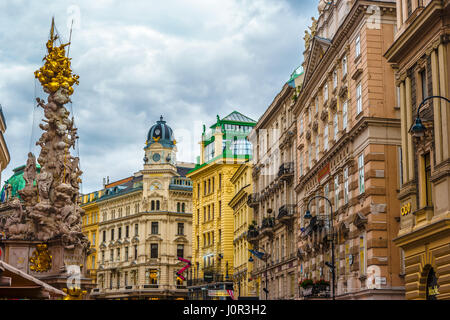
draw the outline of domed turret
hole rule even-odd
[[[146,148],[155,143],[160,143],[164,147],[169,147],[173,148],[176,142],[173,136],[173,131],[166,123],[161,116],[159,121],[154,125],[149,130],[146,143]]]

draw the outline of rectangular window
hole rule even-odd
[[[126,238],[129,238],[129,226],[126,226],[125,228],[126,234]]]
[[[364,193],[365,188],[364,187],[364,154],[361,154],[358,159],[358,164],[359,188],[359,192],[360,194]]]
[[[349,189],[348,172],[348,167],[344,169],[344,203],[347,204],[349,199]]]
[[[114,260],[114,251],[112,248],[110,251],[110,262],[113,262]]]
[[[319,160],[319,137],[320,136],[316,135],[315,144],[316,152],[315,156],[317,161]]]
[[[96,232],[93,232],[92,237],[92,245],[95,246],[96,238]]]
[[[158,258],[158,244],[151,244],[151,258]]]
[[[427,96],[427,89],[426,72],[424,68],[423,70],[419,72],[421,83],[421,87],[422,99],[425,99]]]
[[[135,224],[135,236],[138,236],[138,224]]]
[[[357,116],[361,111],[362,113],[362,98],[361,83],[359,83],[356,88],[356,96],[357,112]]]
[[[156,269],[150,269],[148,273],[148,280],[149,284],[157,285],[158,283],[158,270]]]
[[[315,101],[315,113],[317,114],[319,111],[319,100],[318,96],[316,96]]]
[[[424,157],[425,177],[426,205],[427,206],[432,206],[433,204],[432,198],[431,181],[431,168],[430,157],[430,153],[426,153],[423,157]]]
[[[355,57],[357,58],[359,57],[361,53],[360,42],[360,36],[359,34],[356,38],[355,43]]]
[[[125,247],[125,261],[128,261],[129,257],[129,248],[127,247]]]
[[[312,118],[311,120],[312,114],[311,116],[312,112],[312,108],[311,106],[308,110],[308,123],[311,123]]]
[[[338,80],[337,74],[337,70],[334,70],[333,75],[333,89],[336,89]]]
[[[302,176],[303,174],[303,153],[300,153],[299,160],[299,175]]]
[[[345,131],[347,127],[348,117],[348,105],[347,100],[343,102],[343,130]]]
[[[222,174],[219,174],[219,178],[218,189],[220,190],[221,189],[222,179]]]
[[[328,148],[328,125],[327,123],[324,127],[324,150],[326,151]]]
[[[347,73],[347,57],[345,56],[342,61],[342,77],[344,77]]]
[[[221,218],[222,209],[221,211],[222,208],[221,205],[221,201],[220,200],[218,204],[219,206],[219,218]]]
[[[177,257],[179,257],[183,258],[184,256],[184,246],[183,244],[179,244],[178,246],[177,244]]]
[[[184,235],[184,223],[178,223],[177,226],[177,231],[178,233],[176,234],[180,235]]]
[[[365,234],[362,234],[360,237],[359,252],[359,259],[360,275],[365,275],[366,273],[366,253],[365,238]]]
[[[111,241],[115,240],[114,239],[114,229],[111,229]]]
[[[120,226],[118,229],[118,239],[121,239],[122,233],[121,232],[122,228]]]
[[[334,115],[333,122],[334,138],[336,140],[337,140],[338,130],[338,115],[336,112]]]
[[[311,160],[312,162],[311,157],[311,151],[309,148],[307,152],[308,152],[308,167],[311,168],[312,167],[311,164]]]
[[[134,245],[134,260],[137,260],[138,256],[138,246],[136,245]]]
[[[151,234],[158,234],[158,222],[152,222],[151,225]]]
[[[117,261],[120,261],[120,248],[117,248]]]
[[[303,126],[303,115],[300,115],[300,126],[299,124],[300,135],[303,134],[303,129],[304,131]]]
[[[340,191],[338,179],[338,175],[337,174],[334,178],[334,191],[335,189],[334,204],[335,210],[337,210],[339,205],[339,191]]]

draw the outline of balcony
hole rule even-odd
[[[293,220],[295,217],[295,205],[291,204],[286,204],[288,205],[284,205],[279,208],[279,213],[277,217],[277,219],[281,222],[288,222],[293,221]]]
[[[255,193],[248,195],[247,205],[250,207],[254,208],[254,207],[258,206],[259,202],[258,203],[259,198],[259,194],[258,193]]]
[[[247,241],[250,243],[254,243],[258,241],[258,238],[259,232],[256,228],[256,226],[251,225],[248,230],[247,233]]]
[[[264,217],[262,221],[262,225],[260,229],[261,236],[262,235],[266,235],[271,236],[273,233],[273,228],[275,224],[274,222],[274,218],[272,217]]]
[[[278,176],[281,180],[288,180],[293,177],[294,173],[294,162],[287,162],[285,163],[284,163],[279,167]]]

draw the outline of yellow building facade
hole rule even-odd
[[[247,241],[247,237],[249,226],[254,225],[252,208],[248,206],[247,202],[249,197],[252,193],[252,177],[251,166],[248,162],[240,165],[234,175],[232,176],[231,181],[234,186],[234,196],[228,205],[233,209],[234,215],[234,237],[233,241],[234,251],[234,265],[233,280],[234,296],[238,298],[241,297],[258,297],[256,281],[253,280],[251,274],[253,270],[253,265],[249,260],[250,255],[249,250],[253,248]]]
[[[102,196],[104,191],[100,190],[84,195],[80,196],[79,200],[80,202],[80,207],[85,210],[85,214],[82,218],[82,231],[88,238],[90,242],[91,246],[91,252],[87,259],[86,266],[87,273],[91,278],[94,284],[95,284],[97,280],[96,273],[96,268],[98,267],[96,263],[97,259],[98,247],[98,231],[99,213],[99,209],[96,201]]]
[[[394,242],[401,249],[402,257],[401,273],[405,280],[406,299],[419,300],[436,300],[450,299],[450,137],[450,48],[450,2],[433,0],[417,1],[397,0],[397,17],[394,41],[384,55],[395,71],[395,84],[401,116],[401,172],[399,173],[400,229]],[[421,134],[413,134],[411,129],[417,122],[418,115],[425,129]],[[443,98],[429,98],[437,95]]]
[[[199,161],[195,168],[188,173],[187,177],[192,178],[193,188],[192,258],[192,265],[188,285],[190,299],[224,299],[227,291],[234,289],[232,280],[234,263],[234,215],[233,210],[229,205],[234,195],[234,187],[231,179],[241,164],[251,157],[252,147],[246,136],[257,122],[235,111],[222,119],[217,116],[217,122],[211,126],[211,133],[206,133],[205,127],[202,137]],[[226,295],[230,297],[230,292]]]

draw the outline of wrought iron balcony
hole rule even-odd
[[[248,196],[247,205],[250,207],[254,207],[258,206],[259,202],[259,194],[257,193],[253,193],[249,195]]]
[[[260,227],[261,234],[266,235],[272,235],[273,233],[273,228],[275,224],[274,222],[274,218],[272,217],[265,217],[264,219],[263,217],[261,228]]]
[[[279,167],[278,176],[281,180],[287,180],[293,177],[294,173],[294,162],[287,162],[285,163],[284,163]]]
[[[258,240],[258,238],[259,232],[255,226],[250,226],[247,232],[247,241],[251,243],[257,242]]]
[[[282,206],[279,208],[279,213],[277,217],[281,222],[287,222],[293,220],[295,216],[295,205],[291,204],[287,204]]]

